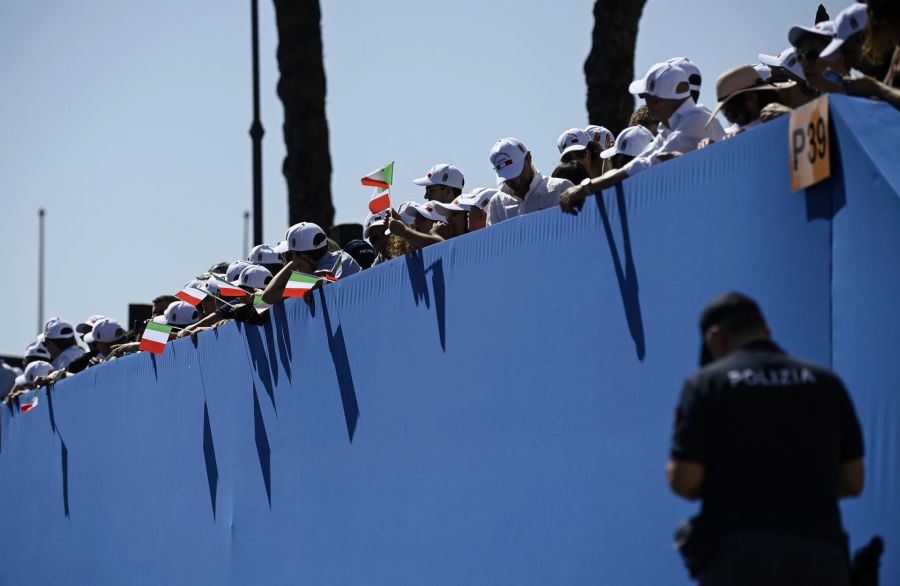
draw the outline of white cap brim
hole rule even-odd
[[[460,206],[461,205],[450,203],[452,204],[446,204],[437,202],[434,204],[436,209],[439,208],[445,210],[449,212],[463,212],[468,210]]]
[[[835,37],[825,48],[819,55],[819,59],[826,59],[839,50],[845,41],[837,37]]]
[[[430,212],[423,207],[421,207],[416,209],[417,213],[423,217],[430,220],[435,221],[443,221],[446,217],[438,212],[436,207]]]
[[[286,240],[282,241],[281,241],[273,247],[273,251],[280,254],[288,251],[288,244]]]
[[[165,318],[164,315],[159,315],[151,319],[153,322],[164,325],[168,325],[168,323]]]
[[[646,92],[646,84],[644,79],[634,81],[629,84],[628,89],[629,93],[635,95],[639,95]]]
[[[430,177],[426,176],[412,180],[413,183],[420,186],[429,186],[437,184],[433,181],[432,181]]]
[[[383,220],[375,220],[366,227],[364,233],[364,238],[368,238],[370,232],[372,228],[379,226],[385,226],[386,222]]]
[[[15,379],[15,385],[20,386],[27,384],[27,381],[24,374],[20,375],[18,375]]]
[[[587,149],[587,147],[583,145],[579,144],[575,144],[567,147],[561,152],[561,156],[562,156],[570,152],[578,151]]]
[[[94,343],[94,338],[92,332],[88,332],[84,334],[82,338],[85,343],[88,344]]]
[[[608,159],[618,154],[618,152],[615,146],[609,148],[604,150],[600,154],[601,159]]]
[[[774,56],[765,54],[758,54],[758,59],[760,63],[766,65],[770,66],[783,67],[781,60],[778,56]]]

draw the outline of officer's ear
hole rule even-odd
[[[730,347],[730,341],[727,332],[716,323],[707,329],[704,335],[704,339],[707,347],[714,361],[728,354]]]

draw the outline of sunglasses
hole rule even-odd
[[[561,158],[562,162],[570,162],[576,159],[583,159],[587,157],[589,151],[585,150],[571,151],[573,152],[568,153]]]

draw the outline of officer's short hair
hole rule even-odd
[[[766,321],[757,303],[750,297],[738,292],[728,292],[714,298],[703,311],[700,317],[700,327],[702,334],[713,325],[717,325],[728,333],[735,334],[766,326]]]

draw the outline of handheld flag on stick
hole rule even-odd
[[[139,350],[145,350],[157,354],[163,354],[170,335],[173,329],[171,326],[158,323],[150,320],[147,324],[140,341]]]
[[[220,295],[224,297],[240,297],[248,295],[248,293],[239,287],[222,278],[212,275],[213,278],[220,283],[219,290]]]
[[[371,213],[376,214],[387,210],[391,207],[390,194],[389,188],[382,190],[377,187],[369,203],[369,209]]]
[[[285,287],[283,294],[284,297],[301,297],[315,285],[321,278],[314,276],[298,272],[292,272],[291,276]]]
[[[23,414],[31,410],[39,404],[38,391],[35,391],[32,395],[29,402],[24,397],[20,401],[20,410]]]
[[[186,287],[174,295],[177,297],[195,307],[201,303],[207,296],[207,292],[201,290],[193,287]]]
[[[361,180],[362,185],[375,187],[384,190],[388,190],[392,182],[393,170],[394,163],[391,162],[363,177]]]

